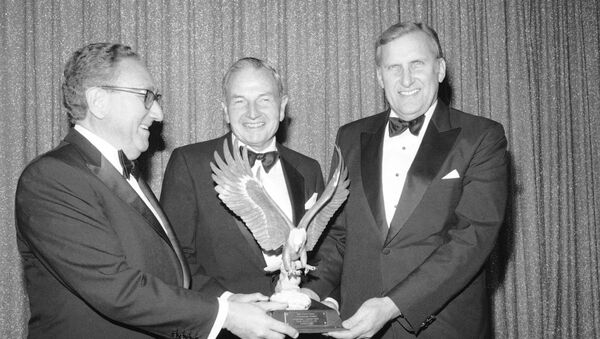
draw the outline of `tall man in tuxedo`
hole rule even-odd
[[[298,335],[294,329],[267,316],[265,311],[277,305],[259,302],[267,297],[259,295],[220,295],[189,290],[189,270],[171,227],[151,190],[137,174],[133,160],[148,148],[149,125],[163,119],[156,84],[137,54],[128,47],[120,44],[99,43],[86,46],[75,52],[67,63],[64,72],[63,101],[74,127],[58,147],[34,160],[21,174],[16,195],[18,244],[23,260],[31,311],[29,338],[140,338],[161,337],[184,338],[214,338],[223,327],[243,338],[281,338],[285,335]]]
[[[349,197],[340,214],[332,225],[317,255],[320,261],[314,274],[317,278],[304,285],[324,298],[334,291],[339,300],[345,331],[330,333],[334,338],[409,338],[417,335],[421,338],[485,338],[489,327],[488,301],[483,266],[493,246],[503,220],[507,196],[507,171],[506,140],[502,126],[496,122],[452,109],[438,99],[438,85],[444,80],[446,67],[437,34],[425,24],[401,23],[392,26],[381,35],[376,44],[377,79],[391,108],[384,112],[347,124],[338,131],[337,141],[348,167],[351,184]]]
[[[167,166],[162,188],[161,201],[179,239],[192,272],[192,289],[204,289],[242,293],[257,291],[268,295],[272,294],[279,274],[264,271],[265,266],[278,267],[281,259],[281,251],[263,252],[251,233],[240,219],[220,201],[214,188],[215,184],[211,177],[210,161],[214,161],[215,150],[223,159],[223,146],[226,141],[230,151],[235,143],[248,148],[250,157],[254,158],[253,153],[257,154],[256,159],[250,159],[253,172],[259,177],[265,188],[291,220],[297,224],[303,215],[323,189],[322,171],[317,161],[283,146],[276,141],[276,133],[284,116],[288,99],[284,92],[281,78],[276,69],[263,60],[252,58],[241,58],[230,67],[223,79],[223,99],[222,104],[225,121],[229,124],[231,131],[216,139],[185,146],[174,150]]]

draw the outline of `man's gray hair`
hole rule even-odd
[[[284,95],[284,90],[282,78],[275,68],[267,61],[252,57],[245,57],[238,60],[233,64],[230,67],[223,78],[222,85],[223,98],[226,99],[229,88],[232,75],[246,68],[265,69],[271,73],[277,84],[278,89],[280,97]]]
[[[70,122],[73,123],[86,117],[88,106],[86,98],[86,90],[91,87],[105,85],[110,85],[118,76],[115,65],[124,58],[134,58],[139,60],[139,56],[128,46],[116,43],[93,43],[81,48],[74,52],[66,64],[64,70],[64,76],[62,86],[63,104],[67,110]]]
[[[375,61],[377,66],[380,66],[381,60],[381,46],[386,44],[411,32],[423,32],[429,37],[432,49],[437,52],[437,58],[443,58],[443,51],[437,34],[435,30],[424,23],[417,23],[409,22],[407,23],[398,23],[391,26],[380,35],[375,44],[375,50],[376,54]]]

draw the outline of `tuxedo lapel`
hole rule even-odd
[[[427,129],[415,158],[408,172],[397,208],[392,220],[385,244],[388,244],[398,233],[420,202],[425,192],[443,164],[453,146],[461,128],[456,128],[452,129],[448,117],[447,107],[439,100],[437,107]]]
[[[123,177],[101,153],[88,140],[74,129],[65,137],[65,142],[75,145],[81,151],[80,153],[84,158],[88,169],[93,173],[118,197],[129,206],[130,206],[143,216],[148,223],[164,240],[168,242],[168,238],[154,215],[141,199],[132,187],[126,181]]]
[[[252,254],[251,258],[252,258],[254,262],[261,270],[267,266],[262,250],[252,234],[246,226],[243,221],[241,221],[237,216],[233,216],[235,224],[244,238],[247,242],[250,250]]]
[[[76,145],[82,152],[86,160],[86,165],[90,171],[94,174],[120,199],[127,205],[137,211],[146,221],[151,228],[173,249],[179,260],[182,268],[185,287],[189,286],[189,271],[181,255],[181,251],[174,237],[175,243],[170,239],[152,211],[147,206],[137,193],[114,167],[91,143],[75,130],[69,133],[65,139],[66,142]],[[161,209],[154,195],[142,179],[137,182],[146,196],[165,224],[169,224]]]
[[[189,268],[186,263],[181,249],[175,235],[167,218],[159,204],[157,199],[152,191],[148,186],[144,180],[141,178],[137,181],[142,191],[156,212],[158,216],[162,221],[161,229],[163,229],[167,235],[168,241],[178,258],[181,267],[183,280],[183,288],[189,288],[191,279]]]
[[[158,234],[162,238],[168,243],[170,244],[169,240],[159,222],[151,211],[135,191],[126,181],[118,171],[103,157],[101,159],[101,166],[95,166],[92,164],[88,164],[88,168],[117,196],[127,205],[130,206],[137,211]]]
[[[382,191],[381,171],[382,157],[382,150],[384,131],[389,112],[377,121],[375,130],[366,131],[361,134],[361,173],[364,193],[368,202],[373,216],[377,226],[382,235],[382,241],[387,233],[387,223],[385,220],[385,215]]]

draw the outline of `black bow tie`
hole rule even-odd
[[[139,179],[139,170],[137,166],[136,161],[129,160],[122,150],[118,150],[119,160],[123,168],[123,173],[122,173],[124,178],[129,179],[131,174],[136,180]]]
[[[264,153],[256,153],[248,149],[248,158],[250,166],[253,167],[256,161],[257,160],[261,161],[265,172],[269,172],[271,168],[275,165],[277,161],[279,156],[277,151],[272,151]],[[242,151],[242,147],[240,147],[240,151]]]
[[[405,121],[399,118],[395,117],[389,117],[389,136],[393,137],[402,133],[408,128],[411,133],[416,136],[418,135],[424,121],[424,114],[410,121]]]

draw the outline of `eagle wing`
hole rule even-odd
[[[215,188],[219,197],[227,207],[243,220],[245,224],[263,250],[274,250],[282,246],[286,241],[290,231],[293,226],[290,220],[268,194],[259,180],[253,174],[248,161],[246,148],[244,147],[243,152],[235,152],[238,148],[237,141],[234,146],[234,151],[232,156],[226,140],[223,147],[224,161],[215,150],[214,157],[215,163],[211,162],[210,165],[213,172],[212,177],[216,184]]]
[[[348,172],[339,148],[336,144],[335,149],[338,159],[338,164],[333,174],[321,196],[309,210],[305,213],[298,226],[306,228],[307,236],[306,250],[311,251],[318,241],[322,233],[325,229],[330,219],[347,198],[349,192],[348,187],[350,182],[348,178]]]

